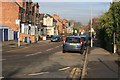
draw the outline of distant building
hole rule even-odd
[[[53,17],[57,22],[58,30],[58,34],[62,34],[63,32],[63,28],[62,19],[60,19],[59,15],[54,14]]]
[[[68,34],[72,34],[73,32],[74,25],[74,21],[70,20],[68,24],[67,31]]]
[[[67,33],[67,28],[69,27],[69,23],[67,19],[63,19],[62,24],[63,22],[63,33]]]
[[[43,35],[48,35],[49,36],[54,35],[58,35],[58,33],[57,24],[56,26],[57,22],[51,15],[47,14],[41,14],[41,18],[42,26]]]

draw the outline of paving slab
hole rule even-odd
[[[102,80],[103,78],[107,80],[110,79],[116,79],[116,80],[120,79],[120,57],[116,54],[111,54],[111,53],[107,51],[102,48],[98,47],[93,47],[93,49],[92,47],[88,56],[88,63],[87,72],[88,72],[86,76],[86,78],[91,78],[100,79]]]

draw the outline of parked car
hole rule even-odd
[[[85,36],[67,36],[66,39],[63,44],[63,53],[65,53],[67,51],[80,51],[78,52],[83,53],[86,47],[86,43],[85,39],[86,41]]]
[[[60,42],[61,41],[61,37],[58,35],[54,35],[53,37],[52,35],[51,42]]]

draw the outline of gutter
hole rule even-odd
[[[25,10],[25,8],[21,6],[18,2],[15,2],[19,7]]]

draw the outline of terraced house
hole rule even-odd
[[[30,0],[25,1],[25,0],[17,0],[14,2],[1,2],[2,5],[0,5],[2,7],[1,11],[2,11],[1,15],[2,15],[0,23],[0,31],[1,35],[0,40],[3,41],[12,40],[16,40],[20,39],[20,41],[32,43],[38,41],[39,39],[39,30],[40,26],[39,15],[40,17],[39,9],[39,5],[38,3],[34,3]],[[9,37],[12,37],[12,39],[9,39]]]

